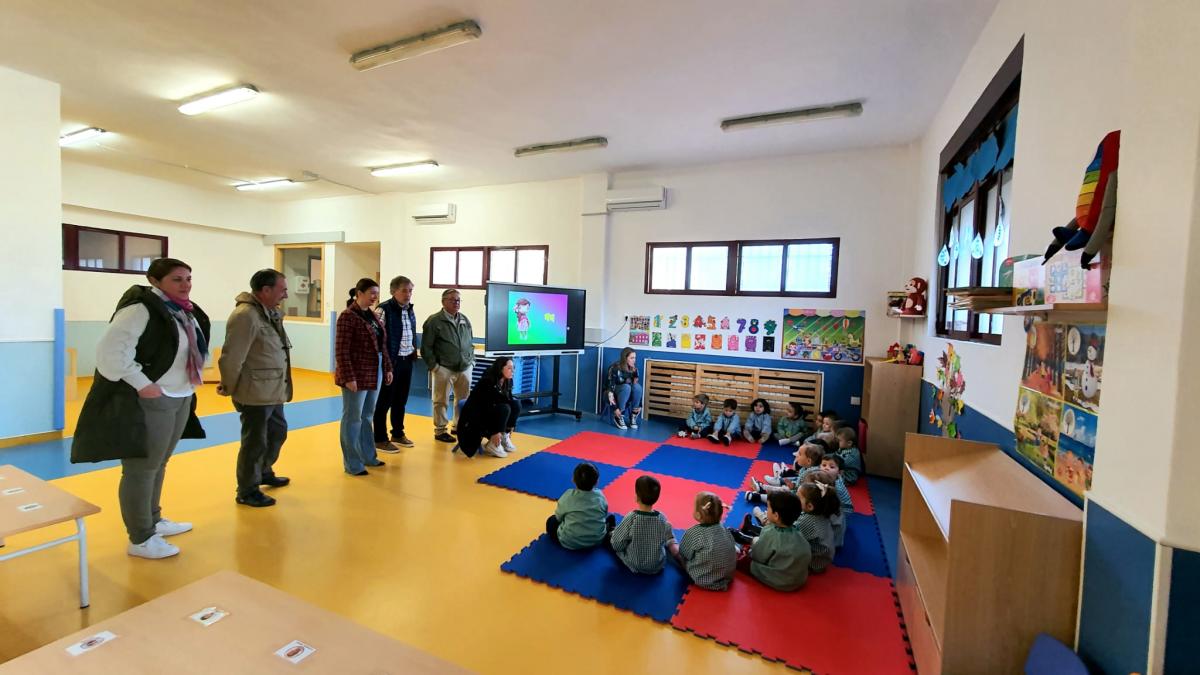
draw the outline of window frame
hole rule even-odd
[[[837,294],[838,270],[840,255],[840,237],[824,237],[820,238],[704,241],[662,242],[647,242],[644,265],[644,293],[654,295],[699,295],[722,296],[835,298]],[[787,273],[788,247],[794,245],[810,245],[831,244],[833,248],[831,259],[830,290],[826,292],[790,292],[785,290],[787,286]],[[783,246],[784,252],[781,262],[780,291],[744,291],[740,289],[740,280],[742,249],[748,246],[773,246]],[[724,290],[694,290],[686,287],[690,284],[692,252],[692,247],[708,247],[727,246],[730,256],[726,277],[726,286]],[[654,250],[659,248],[685,248],[687,252],[685,260],[684,289],[656,289],[652,287]]]
[[[134,270],[124,268],[125,254],[125,241],[127,237],[156,240],[160,242],[161,258],[168,257],[169,244],[167,236],[78,225],[70,223],[62,223],[63,270],[107,273],[145,275],[147,270]],[[79,252],[78,235],[81,231],[101,233],[117,236],[118,243],[117,256],[118,268],[105,268],[87,267],[79,265]]]
[[[549,255],[549,245],[502,245],[498,246],[464,246],[430,247],[429,258],[429,288],[468,290],[484,290],[489,282],[490,272],[490,261],[492,251],[514,251],[514,281],[505,283],[515,283],[519,262],[519,252],[523,250],[539,250],[543,251],[542,281],[541,285],[546,285],[548,281]],[[482,283],[478,285],[458,285],[460,253],[464,251],[481,252],[482,256]],[[434,261],[436,252],[456,252],[455,284],[442,284],[434,283]]]
[[[297,315],[289,315],[281,311],[281,318],[286,321],[322,324],[326,322],[326,308],[331,306],[330,300],[325,282],[325,265],[327,253],[325,242],[313,242],[310,243],[274,244],[274,269],[282,272],[285,268],[283,262],[283,251],[291,249],[318,249],[320,253],[320,271],[319,284],[314,286],[311,273],[309,276],[310,280],[310,288],[318,288],[321,295],[320,305],[317,317],[313,317]],[[308,269],[312,270],[312,261],[319,258],[308,256]]]

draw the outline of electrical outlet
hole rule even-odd
[[[861,405],[861,397],[857,396],[850,396],[850,405],[855,406]]]

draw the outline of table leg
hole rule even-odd
[[[76,518],[77,530],[80,583],[80,609],[88,608],[90,604],[89,589],[89,581],[87,557],[86,530],[85,524],[83,518]]]

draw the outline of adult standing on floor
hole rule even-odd
[[[335,383],[342,387],[343,411],[340,430],[340,439],[345,471],[352,475],[363,476],[368,474],[366,467],[377,467],[385,465],[377,456],[373,438],[373,415],[380,384],[390,384],[392,380],[392,367],[387,348],[386,330],[372,309],[379,296],[378,283],[371,279],[363,278],[350,290],[346,308],[339,316],[336,323],[335,354]]]
[[[262,269],[250,278],[250,291],[236,295],[234,308],[227,321],[225,339],[218,363],[220,377],[217,394],[231,396],[241,422],[241,442],[236,467],[237,503],[254,507],[272,506],[277,501],[261,491],[261,486],[280,487],[290,484],[289,478],[275,474],[274,467],[287,436],[288,428],[283,405],[292,399],[293,391],[290,357],[291,344],[286,333],[278,306],[289,295],[286,276],[274,269]]]
[[[510,357],[498,357],[481,376],[461,410],[458,422],[458,444],[451,450],[461,450],[468,456],[474,456],[482,444],[482,452],[495,457],[506,457],[508,453],[517,450],[511,439],[511,434],[515,429],[521,408],[513,395],[514,360]]]
[[[196,415],[195,391],[200,385],[210,337],[210,323],[206,314],[189,299],[192,282],[191,267],[173,257],[153,260],[146,273],[150,286],[134,285],[124,293],[97,348],[96,375],[83,406],[72,445],[72,463],[121,459],[122,469],[119,491],[120,510],[130,542],[127,551],[130,556],[157,559],[179,554],[179,548],[163,539],[192,530],[191,523],[171,521],[161,516],[161,497],[167,464],[180,438],[205,438],[205,434]]]
[[[391,298],[379,304],[375,311],[385,328],[387,336],[387,351],[392,362],[393,376],[391,384],[383,386],[380,390],[374,413],[374,437],[376,448],[382,452],[395,453],[400,451],[396,446],[413,447],[414,443],[405,435],[405,413],[411,385],[413,363],[418,357],[418,347],[415,335],[415,313],[411,301],[414,285],[410,279],[404,276],[397,276],[389,283]],[[389,409],[392,429],[390,439],[387,432]]]
[[[449,431],[451,409],[449,401],[451,388],[454,394],[456,405],[466,399],[470,389],[470,374],[474,364],[473,330],[469,319],[460,312],[461,295],[457,289],[446,289],[442,295],[442,310],[428,317],[423,324],[422,334],[421,355],[433,378],[432,394],[435,440],[446,443],[455,443],[456,439]]]

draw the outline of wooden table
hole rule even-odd
[[[73,541],[78,541],[80,588],[80,608],[86,608],[89,604],[89,596],[85,517],[100,512],[100,508],[11,465],[0,466],[0,543],[10,536],[75,519],[77,534],[0,555],[0,562]]]
[[[126,674],[147,673],[335,673],[340,674],[365,673],[465,673],[469,671],[422,652],[264,584],[231,571],[222,571],[79,631],[0,666],[0,673],[119,673]],[[299,663],[292,663],[274,653],[294,640],[299,640],[317,650]],[[73,657],[66,649],[105,630],[118,637]],[[207,627],[189,618],[200,611],[213,606],[230,613]]]

